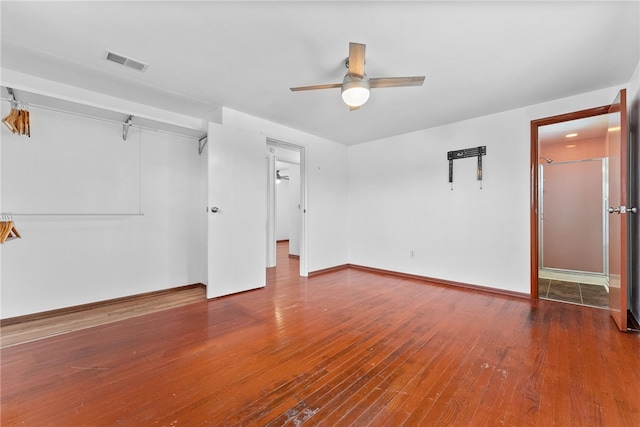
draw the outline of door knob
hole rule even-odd
[[[630,207],[632,208],[628,208],[627,211],[628,212],[634,213],[634,214],[638,212],[636,211],[638,211],[636,207]]]
[[[620,208],[618,207],[609,207],[607,211],[610,213],[620,213]]]
[[[219,208],[217,207],[211,207],[211,213],[215,213],[219,212]]]

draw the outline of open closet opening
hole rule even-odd
[[[29,109],[28,134],[21,132],[25,124],[13,121],[19,132],[14,132],[2,125],[0,192],[1,218],[5,224],[0,263],[3,296],[2,307],[3,320],[91,304],[187,286],[199,281],[200,262],[199,221],[202,204],[200,193],[200,161],[196,147],[203,130],[183,127],[147,117],[138,119],[136,115],[107,108],[19,89],[12,90],[14,100],[4,85],[0,90],[2,97],[2,117],[10,116],[16,98],[21,109]]]

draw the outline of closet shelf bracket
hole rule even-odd
[[[6,89],[8,93],[10,100],[10,101],[12,105],[16,103],[16,100],[14,92],[12,88],[8,87],[6,87]]]
[[[206,134],[205,136],[199,139],[198,142],[198,151],[199,155],[201,155],[208,141],[208,137]]]
[[[130,127],[132,123],[133,116],[131,115],[129,115],[127,119],[123,125],[123,141],[127,142],[128,132]]]

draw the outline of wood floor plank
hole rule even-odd
[[[537,321],[535,307],[531,307],[528,312],[522,312],[522,302],[508,301],[504,313],[513,323],[511,328],[498,329],[491,332],[493,355],[483,366],[486,370],[485,374],[490,374],[487,384],[479,384],[479,388],[486,390],[482,394],[475,392],[467,410],[473,419],[485,419],[488,425],[505,425],[514,398],[523,400],[523,407],[519,409],[522,419],[518,422],[524,426],[531,411],[538,407],[539,395],[537,387],[537,380],[541,364],[544,360],[545,353],[540,354],[539,350],[546,348],[545,337],[545,322],[540,322],[537,327],[531,327],[532,323]],[[527,336],[529,340],[522,340],[521,336]],[[517,345],[522,342],[526,345]]]
[[[455,288],[356,269],[342,269],[307,278],[298,277],[298,261],[287,256],[286,247],[278,243],[278,266],[268,270],[266,288],[212,300],[195,302],[148,313],[110,322],[109,316],[95,315],[97,323],[90,327],[84,318],[76,320],[83,328],[1,348],[0,425],[65,426],[201,426],[271,426],[320,425],[330,426],[499,425],[537,426],[546,425],[640,426],[640,336],[618,332],[606,311],[545,300],[538,301]],[[113,313],[123,314],[127,309],[119,306]]]
[[[463,359],[459,359],[460,369],[450,377],[452,377],[431,408],[432,415],[428,416],[428,422],[443,425],[460,425],[469,423],[468,412],[469,407],[476,407],[478,402],[473,400],[482,398],[492,384],[503,387],[508,375],[508,367],[505,360],[514,350],[504,342],[503,330],[483,330],[475,337],[469,336],[467,343],[466,355]],[[499,321],[511,308],[513,301],[504,300],[499,304],[491,304],[492,309],[482,317],[490,324]]]

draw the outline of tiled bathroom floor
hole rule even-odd
[[[604,286],[547,279],[539,279],[538,282],[540,298],[559,301],[585,305],[601,308],[608,308],[608,294]]]

